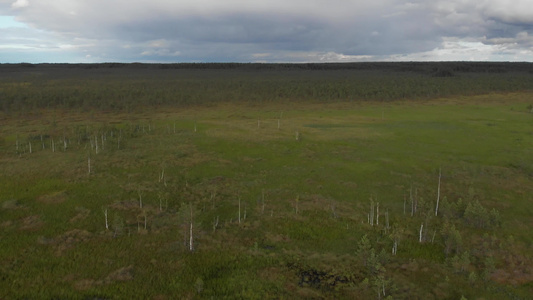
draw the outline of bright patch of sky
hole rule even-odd
[[[0,16],[0,28],[23,28],[27,27],[27,25],[23,23],[19,22],[15,20],[15,17],[11,16]]]

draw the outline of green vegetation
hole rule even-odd
[[[396,64],[284,65],[225,64],[201,65],[0,65],[0,241],[0,299],[165,299],[186,298],[209,299],[320,298],[353,299],[529,299],[533,293],[533,236],[530,232],[533,194],[532,92],[528,91],[533,79],[525,64],[453,63],[400,63]]]

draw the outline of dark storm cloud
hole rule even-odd
[[[500,59],[507,56],[509,60],[532,60],[533,8],[526,0],[491,0],[409,1],[387,0],[364,1],[350,0],[267,1],[211,0],[183,1],[157,0],[110,0],[0,0],[0,14],[12,16],[29,27],[21,36],[34,42],[23,43],[26,50],[43,51],[43,44],[48,49],[59,49],[95,61],[321,61],[413,59],[456,59],[462,52],[464,59]],[[20,41],[0,38],[0,51],[8,51],[21,45]]]

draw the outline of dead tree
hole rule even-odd
[[[423,225],[422,223],[420,228],[419,235],[419,243],[422,243],[422,237],[423,229]]]
[[[178,213],[178,215],[180,226],[183,230],[184,245],[191,252],[195,250],[194,242],[195,232],[196,227],[194,223],[195,217],[195,210],[192,203],[187,204],[182,204],[182,205]]]
[[[439,167],[439,178],[438,182],[437,197],[436,207],[435,212],[435,216],[439,215],[438,214],[439,205],[440,195],[441,179],[441,170]]]

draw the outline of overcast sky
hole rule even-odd
[[[267,0],[59,0],[0,0],[0,63],[37,62],[301,62],[467,60],[483,61],[533,61],[533,0]]]

